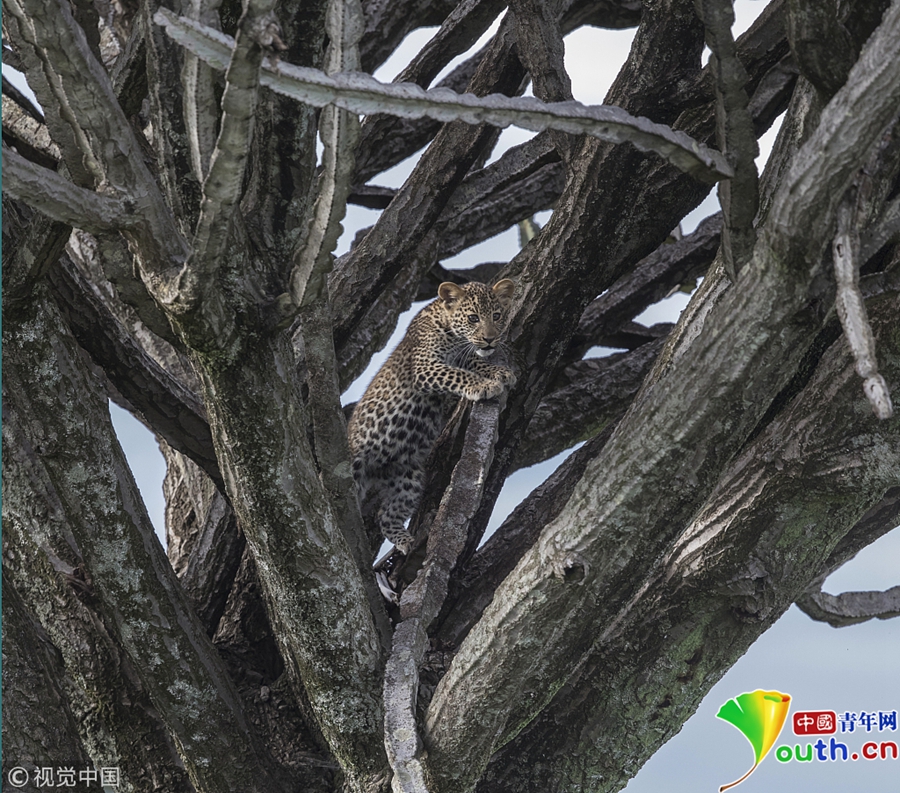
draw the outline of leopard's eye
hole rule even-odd
[[[470,324],[477,324],[479,320],[479,316],[476,314],[470,314],[467,319]]]
[[[494,312],[493,317],[494,321],[499,321],[501,317],[501,312]]]

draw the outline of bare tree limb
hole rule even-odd
[[[76,759],[88,748],[92,764],[118,766],[125,778],[163,785],[174,793],[196,793],[182,762],[168,738],[167,731],[126,653],[114,642],[115,631],[98,611],[92,581],[72,548],[55,541],[51,554],[37,545],[30,523],[34,515],[8,515],[4,521],[4,542],[7,549],[15,543],[15,557],[3,565],[3,615],[5,626],[4,664],[9,663],[3,692],[7,709],[2,733],[10,755],[43,767],[58,762],[61,757]],[[32,689],[16,688],[23,673],[32,685],[43,662],[56,672],[53,682],[46,680]],[[20,615],[29,622],[24,637],[16,614],[18,597],[31,613]],[[55,534],[59,528],[43,514],[43,527]],[[35,699],[42,700],[43,707],[30,714],[27,706]],[[55,733],[55,746],[45,740],[44,725]],[[69,736],[59,735],[69,717],[74,719]],[[46,509],[48,505],[35,499],[31,505],[35,513]],[[30,656],[26,670],[16,669],[17,659]],[[38,751],[34,744],[36,739],[44,744]],[[73,752],[72,739],[80,746]]]
[[[848,540],[855,527],[868,520],[866,543],[896,524],[897,430],[862,413],[852,360],[841,340],[829,348],[806,391],[730,464],[708,500],[661,557],[647,555],[645,573],[630,599],[611,609],[601,632],[588,638],[590,648],[575,677],[561,689],[551,704],[494,758],[478,790],[487,793],[512,793],[526,782],[550,793],[573,793],[589,784],[602,793],[620,790],[641,765],[678,730],[726,668],[804,592],[818,572]],[[883,341],[890,339],[898,304],[896,297],[881,301],[875,321]],[[654,728],[649,731],[627,731],[639,712]],[[537,754],[541,760],[526,769],[515,758]],[[619,538],[610,533],[606,539],[607,553],[615,553]],[[840,439],[822,434],[821,426],[839,427]],[[883,510],[885,488],[894,490],[893,503]],[[850,441],[862,431],[866,441],[860,444]],[[606,611],[607,600],[596,600],[595,607]],[[662,662],[647,664],[648,651]],[[895,380],[900,372],[893,364],[890,377]]]
[[[671,244],[664,244],[636,265],[634,271],[621,277],[602,295],[588,306],[582,316],[564,360],[578,360],[602,337],[612,333],[646,308],[671,293],[672,289],[705,274],[714,259],[719,246],[722,223],[721,214],[717,213],[702,222],[694,232]]]
[[[393,82],[398,83],[414,83],[424,88],[428,86],[441,69],[455,57],[473,45],[502,11],[506,4],[505,0],[462,0],[444,20],[437,32]]]
[[[393,786],[394,793],[427,793],[426,770],[423,765],[422,744],[417,723],[416,701],[418,689],[419,671],[428,641],[427,631],[440,610],[446,597],[450,573],[466,543],[468,522],[478,507],[486,470],[490,465],[500,414],[499,402],[493,400],[476,404],[472,409],[461,456],[453,471],[451,482],[430,530],[425,562],[414,582],[404,591],[400,601],[401,620],[394,632],[393,647],[386,666],[384,690],[385,708],[385,742],[395,775]]]
[[[577,362],[564,369],[565,385],[545,395],[534,414],[528,435],[519,448],[512,470],[528,467],[551,457],[579,443],[590,439],[618,420],[624,413],[656,359],[665,342],[664,337],[638,347],[629,353],[609,358],[591,359]]]
[[[186,600],[152,528],[109,421],[106,401],[82,370],[77,346],[66,332],[52,302],[44,299],[13,333],[5,333],[6,349],[4,447],[16,461],[6,471],[6,512],[20,515],[50,549],[73,537],[84,556],[86,571],[123,647],[143,673],[142,681],[175,740],[192,780],[199,791],[278,790],[283,788],[255,746],[234,687]],[[32,502],[51,505],[54,527],[30,520]],[[76,450],[89,475],[72,477],[68,469],[68,456]],[[40,426],[24,420],[30,409],[43,417]],[[219,761],[222,756],[240,759],[230,768]],[[61,521],[66,527],[53,539],[49,534]],[[57,446],[65,437],[65,453]],[[70,552],[58,550],[63,559]]]
[[[24,104],[24,96],[21,102],[13,99],[11,88],[3,78],[2,119],[4,142],[14,144],[17,149],[27,148],[22,154],[32,161],[49,168],[55,168],[61,157],[59,147],[53,142],[48,129],[42,120],[29,111],[30,103]]]
[[[216,143],[216,127],[219,120],[214,90],[214,70],[190,52],[185,52],[182,73],[184,115],[194,176],[202,184],[208,174],[210,162]],[[217,11],[221,0],[192,0],[186,10],[186,16],[210,27],[221,29]]]
[[[796,601],[798,607],[813,620],[827,623],[833,627],[843,627],[868,621],[875,618],[883,620],[900,616],[900,585],[882,592],[846,592],[836,596],[823,592],[807,594]]]
[[[75,338],[101,369],[132,410],[138,413],[150,427],[174,448],[190,457],[224,492],[224,484],[215,453],[205,408],[198,395],[161,366],[147,353],[98,296],[90,282],[68,256],[63,256],[48,275],[55,299]]]
[[[696,0],[695,4],[707,31],[707,44],[711,47],[710,67],[714,76],[716,97],[717,137],[719,147],[726,156],[734,170],[733,178],[720,184],[719,195],[724,221],[722,236],[723,262],[730,279],[734,281],[741,268],[750,257],[755,241],[754,223],[759,203],[758,178],[755,162],[758,150],[747,94],[744,89],[749,77],[737,55],[737,49],[730,30],[735,18],[731,0]]]
[[[791,164],[787,180],[774,196],[767,225],[777,237],[768,242],[775,245],[773,250],[786,260],[803,257],[798,249],[821,251],[833,228],[835,210],[850,182],[852,171],[847,165],[828,171],[828,167],[841,161],[841,155],[845,149],[860,150],[848,142],[851,138],[872,143],[896,115],[896,97],[900,89],[892,63],[900,34],[891,35],[890,22],[900,15],[896,1],[885,15],[881,25],[865,47],[850,73],[848,80],[823,111],[821,122]],[[865,129],[856,123],[860,114],[872,110],[872,116],[865,118]],[[800,191],[797,195],[789,193],[788,185]],[[820,212],[823,200],[828,212]],[[783,233],[787,229],[797,230],[794,234]]]
[[[324,145],[323,170],[318,186],[318,194],[302,245],[295,251],[293,268],[290,279],[290,295],[293,305],[299,307],[317,300],[327,300],[327,279],[333,265],[333,252],[342,231],[341,221],[346,213],[347,198],[351,191],[355,164],[354,152],[359,138],[360,122],[355,113],[329,105],[320,113],[320,134]],[[325,70],[328,74],[359,70],[358,42],[365,25],[359,0],[333,0],[329,3],[326,24],[330,42],[325,61]]]
[[[190,459],[162,441],[160,447],[166,462],[166,474],[162,484],[166,502],[165,524],[166,532],[166,554],[209,636],[214,636],[223,614],[246,546],[244,536],[238,529],[234,513],[224,493],[224,485],[215,483]]]
[[[95,233],[99,233],[113,229],[124,229],[135,226],[139,220],[129,211],[130,197],[126,195],[124,199],[80,188],[50,169],[34,164],[4,145],[2,152],[2,164],[4,176],[4,190],[14,198],[24,200],[54,220]]]
[[[572,100],[571,82],[565,67],[562,34],[560,27],[560,15],[568,3],[563,0],[545,3],[534,0],[511,0],[510,8],[515,18],[515,26],[519,55],[531,77],[535,96],[546,102],[564,102]],[[566,162],[570,159],[575,143],[571,138],[559,132],[551,130],[550,135],[561,158]]]
[[[703,180],[712,181],[731,176],[733,170],[719,153],[670,128],[634,117],[613,106],[590,107],[572,102],[548,104],[526,97],[507,97],[499,94],[483,97],[426,91],[415,85],[385,85],[362,73],[332,77],[316,70],[269,62],[264,68],[262,84],[313,106],[323,106],[331,103],[360,114],[378,112],[410,117],[426,116],[444,121],[461,120],[471,124],[486,123],[504,126],[512,124],[537,131],[553,129],[578,135],[587,135],[614,142],[628,142],[644,151],[656,152],[680,168]],[[222,68],[224,55],[230,42],[227,36],[161,10],[156,19],[177,41],[216,68]]]
[[[66,676],[62,657],[37,620],[32,617],[21,596],[13,586],[11,572],[4,563],[2,586],[4,634],[3,660],[4,664],[3,695],[6,706],[3,734],[7,757],[16,758],[17,766],[26,768],[29,778],[36,769],[62,756],[83,767],[89,767],[90,761],[78,733],[77,724],[62,686]]]
[[[242,16],[225,76],[226,86],[222,101],[222,115],[220,132],[210,159],[209,172],[203,184],[203,196],[198,223],[191,245],[191,255],[179,277],[175,292],[167,298],[170,309],[181,313],[194,310],[202,302],[213,302],[212,297],[219,290],[218,273],[226,250],[231,242],[230,228],[234,211],[241,195],[245,169],[251,145],[254,115],[260,85],[260,69],[266,47],[276,43],[282,48],[274,15],[275,0],[249,0]]]
[[[390,643],[391,631],[383,601],[371,569],[373,552],[368,541],[360,512],[355,483],[352,474],[346,424],[340,404],[340,394],[331,327],[331,309],[326,286],[324,296],[301,308],[300,315],[304,359],[307,367],[308,398],[316,455],[324,487],[328,492],[336,514],[336,520],[342,531],[356,562],[383,649],[386,654]]]
[[[873,256],[887,244],[900,241],[900,196],[897,196],[885,206],[879,218],[869,227],[861,233],[859,257],[860,264],[864,265]]]
[[[837,231],[833,245],[833,256],[837,286],[836,308],[856,362],[857,371],[864,382],[863,389],[877,417],[883,420],[890,419],[893,413],[889,392],[883,376],[879,374],[874,340],[862,296],[859,289],[859,230],[856,222],[857,208],[857,190],[853,188],[846,193],[837,210]]]

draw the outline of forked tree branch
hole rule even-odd
[[[174,294],[167,297],[169,310],[179,314],[194,310],[203,302],[212,302],[212,296],[219,293],[218,274],[232,239],[231,234],[232,217],[242,192],[244,173],[252,139],[254,116],[259,90],[261,65],[266,48],[280,42],[277,23],[273,13],[276,0],[249,0],[241,19],[225,75],[226,85],[222,101],[222,115],[219,135],[210,158],[209,171],[204,182],[200,215],[191,246],[191,256],[179,276]]]
[[[360,122],[355,113],[329,105],[320,114],[319,129],[324,148],[323,171],[318,183],[318,194],[303,241],[295,252],[290,280],[290,298],[293,306],[300,307],[317,300],[327,300],[327,278],[333,267],[333,252],[342,231],[341,222],[346,212],[347,199],[351,191],[355,165],[355,151],[359,138]],[[327,7],[326,28],[330,41],[325,61],[325,71],[329,74],[359,70],[358,43],[364,29],[364,20],[359,0],[332,0]]]

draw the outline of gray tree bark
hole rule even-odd
[[[888,399],[900,389],[900,177],[900,1],[830,3],[772,0],[748,33],[733,39],[727,0],[516,0],[490,43],[451,73],[442,87],[475,96],[423,92],[506,8],[489,0],[137,3],[4,1],[4,40],[42,105],[39,109],[3,80],[3,452],[4,766],[119,766],[124,791],[419,793],[617,791],[680,726],[719,677],[793,603],[833,626],[898,615],[897,592],[822,595],[823,578],[900,521],[900,426]],[[373,567],[379,538],[352,485],[340,393],[386,341],[402,311],[442,282],[506,278],[518,283],[507,342],[520,379],[502,399],[459,410],[431,456],[414,549],[378,563],[379,580],[397,590],[392,603],[381,595]],[[561,37],[581,25],[639,29],[603,111],[571,104]],[[166,459],[166,552],[157,541],[108,417],[108,398],[128,409],[156,434]],[[551,207],[552,218],[513,260],[449,272],[440,261]],[[509,473],[584,443],[480,545],[496,496]],[[410,30],[441,26],[393,87],[347,74],[383,63]],[[347,255],[334,260],[333,249],[348,199],[384,210]],[[695,293],[677,325],[640,326],[633,318],[676,288]],[[682,240],[666,239],[718,179],[723,211]],[[488,164],[499,133],[485,118],[545,130]],[[396,191],[366,183],[427,143],[411,177]],[[758,178],[753,164],[758,136],[787,111],[767,170]],[[597,343],[625,348],[615,357],[584,359]],[[635,720],[654,724],[651,741],[624,727]],[[322,174],[316,173],[316,130],[325,142]],[[531,81],[537,100],[515,99]],[[701,68],[704,41],[715,53]]]

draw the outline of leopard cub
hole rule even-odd
[[[516,380],[511,369],[485,361],[497,350],[508,323],[508,315],[515,284],[507,278],[492,286],[474,282],[461,286],[447,282],[439,284],[438,299],[427,306],[413,319],[404,338],[382,366],[356,406],[349,422],[348,435],[354,475],[361,504],[368,493],[380,503],[376,517],[382,535],[406,554],[413,539],[404,524],[416,509],[423,489],[425,462],[453,407],[460,397],[475,401],[495,397]]]

